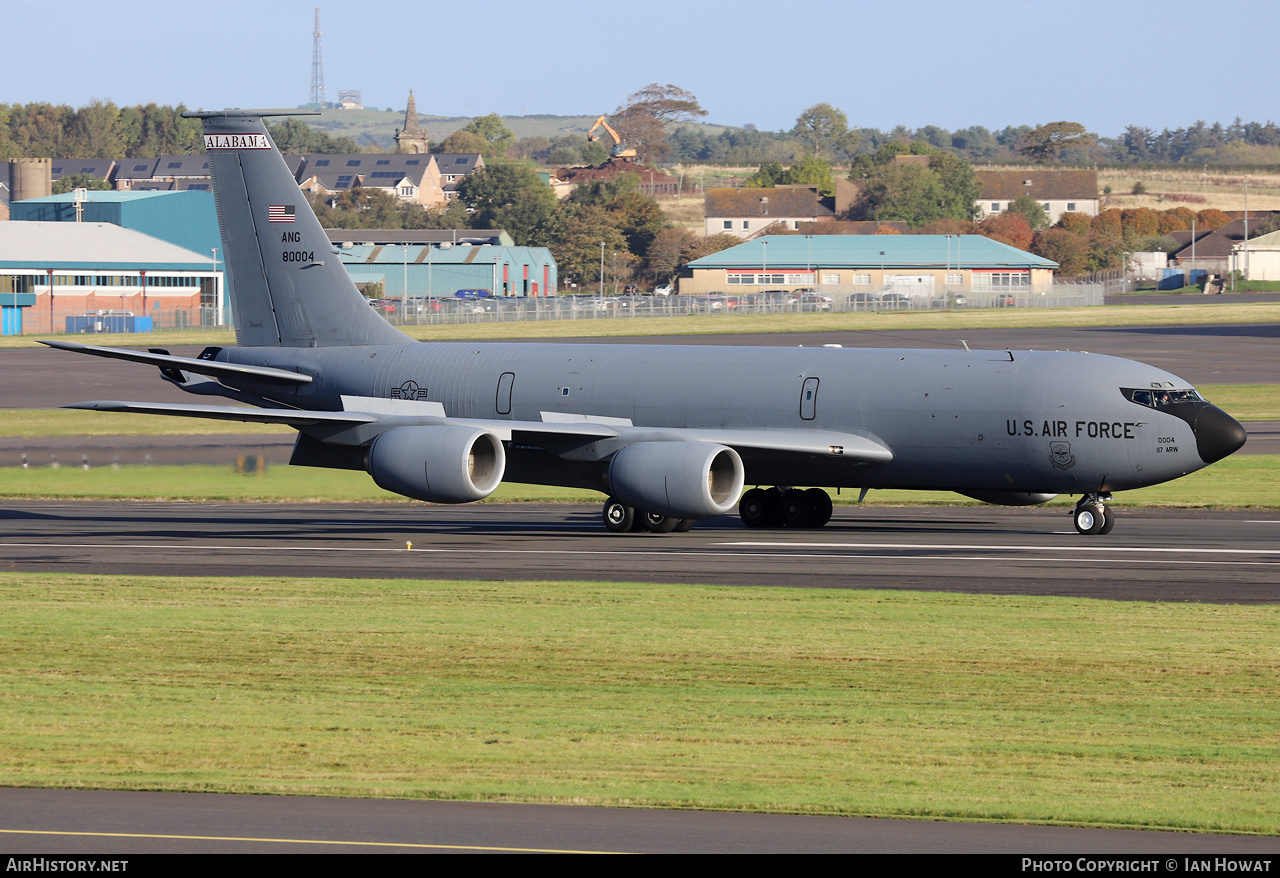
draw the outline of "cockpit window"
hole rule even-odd
[[[1121,392],[1124,397],[1137,404],[1149,407],[1159,408],[1178,403],[1205,402],[1195,389],[1171,389],[1165,388],[1135,389],[1121,388]]]

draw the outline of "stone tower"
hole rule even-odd
[[[417,116],[415,99],[411,90],[408,99],[406,111],[404,128],[396,132],[397,153],[408,154],[427,153],[429,142],[427,131],[419,126]]]

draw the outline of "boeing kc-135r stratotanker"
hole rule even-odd
[[[270,137],[262,119],[297,111],[226,110],[185,114],[203,120],[205,147],[210,158],[238,346],[206,349],[197,359],[52,341],[54,347],[155,365],[166,379],[189,393],[228,398],[251,407],[104,401],[77,403],[76,408],[287,424],[299,430],[291,464],[368,471],[379,486],[401,495],[438,503],[467,503],[490,495],[504,481],[594,489],[608,496],[602,514],[607,530],[687,530],[696,520],[737,510],[746,526],[822,526],[832,515],[827,488],[948,490],[994,504],[1037,505],[1059,494],[1079,494],[1073,520],[1080,533],[1109,533],[1114,523],[1111,494],[1185,476],[1236,451],[1247,439],[1242,426],[1175,375],[1134,361],[1075,352],[416,342],[384,321],[357,290]]]

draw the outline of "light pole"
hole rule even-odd
[[[600,263],[599,286],[599,294],[602,299],[604,295],[604,260],[605,242],[601,240],[600,249]]]
[[[218,272],[218,248],[211,248],[213,260],[214,284],[214,291],[213,304],[215,311],[214,325],[223,326],[222,289],[222,285],[219,281]],[[144,296],[143,300],[144,314],[146,310],[146,305],[145,286],[143,292]]]

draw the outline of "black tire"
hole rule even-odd
[[[783,491],[777,487],[772,487],[763,491],[765,504],[765,520],[764,527],[775,528],[784,526],[783,513]]]
[[[1114,529],[1116,515],[1109,505],[1103,508],[1103,522],[1102,526],[1098,531],[1098,535],[1105,535],[1110,533]]]
[[[833,511],[832,500],[827,492],[819,488],[810,488],[804,493],[814,507],[814,515],[809,527],[820,528],[824,526],[830,521]]]
[[[1073,514],[1073,521],[1078,532],[1083,535],[1093,535],[1099,533],[1105,522],[1104,512],[1096,505],[1092,503],[1088,503],[1076,508]]]
[[[625,533],[631,530],[636,517],[635,510],[613,497],[609,497],[605,502],[602,513],[602,519],[607,530],[614,533]]]
[[[679,519],[673,531],[676,533],[684,533],[690,531],[695,525],[698,519]]]
[[[680,520],[673,517],[663,516],[656,513],[645,513],[643,517],[644,521],[645,527],[650,533],[669,533],[674,530]]]
[[[738,508],[740,518],[745,526],[749,528],[759,528],[768,526],[769,511],[765,491],[758,488],[753,488],[744,493],[740,501]]]
[[[784,526],[791,528],[806,528],[811,527],[817,513],[813,500],[806,491],[793,490],[786,492],[782,499],[782,515]]]

